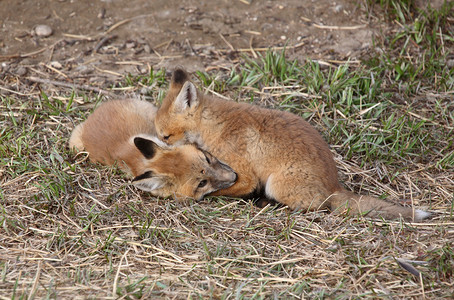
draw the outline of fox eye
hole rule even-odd
[[[170,135],[165,135],[167,136],[163,136],[163,140],[165,141],[169,141],[167,140],[172,136]]]
[[[200,181],[200,182],[198,186],[198,188],[202,188],[209,182],[207,180],[204,180]]]

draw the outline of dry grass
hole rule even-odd
[[[1,221],[0,238],[1,276],[0,294],[5,298],[170,298],[349,298],[430,298],[449,297],[454,291],[452,280],[454,225],[452,214],[453,169],[442,171],[428,167],[414,168],[385,185],[375,174],[392,173],[392,166],[380,165],[370,169],[359,166],[359,161],[336,158],[344,180],[350,188],[370,193],[388,193],[393,198],[410,199],[418,206],[429,206],[436,214],[430,221],[418,224],[335,216],[322,212],[307,213],[291,212],[285,208],[256,208],[249,202],[219,198],[181,204],[170,199],[154,199],[128,185],[127,180],[113,168],[95,166],[89,163],[84,155],[75,156],[68,152],[65,145],[74,122],[79,122],[80,107],[74,103],[90,100],[93,104],[98,99],[88,94],[85,98],[46,86],[47,97],[33,86],[19,82],[22,95],[12,94],[2,97],[2,135],[3,153],[11,156],[1,170]]]
[[[434,218],[420,224],[331,215],[323,211],[307,213],[292,212],[285,208],[257,208],[249,201],[221,197],[195,202],[180,203],[170,199],[157,199],[133,188],[123,174],[114,168],[90,164],[84,154],[74,155],[65,147],[73,125],[84,119],[96,102],[106,100],[99,94],[137,93],[145,88],[154,100],[161,98],[165,90],[164,73],[155,73],[147,79],[128,76],[120,89],[106,85],[85,89],[85,84],[75,85],[78,92],[71,92],[43,65],[28,67],[37,75],[53,80],[31,80],[10,74],[0,79],[0,299],[62,298],[133,299],[139,298],[186,299],[204,298],[223,299],[263,298],[286,299],[357,299],[361,298],[412,299],[437,299],[454,297],[454,220],[453,115],[452,90],[443,90],[453,78],[452,73],[442,74],[446,80],[437,81],[438,87],[417,83],[418,76],[396,88],[388,84],[396,80],[392,71],[365,71],[383,76],[383,87],[394,92],[393,96],[376,93],[370,98],[378,103],[344,103],[342,96],[365,81],[360,62],[336,77],[339,82],[318,77],[322,64],[308,63],[294,74],[286,69],[286,78],[266,77],[273,72],[263,71],[266,64],[289,67],[286,61],[268,62],[268,55],[261,64],[254,58],[258,69],[249,68],[239,83],[233,80],[251,61],[236,61],[236,66],[214,70],[219,73],[198,74],[199,81],[209,92],[238,97],[241,101],[249,101],[251,96],[263,105],[292,110],[310,120],[331,142],[342,180],[349,189],[378,196],[386,194],[392,199],[406,199],[413,207],[431,209]],[[380,142],[380,134],[386,137],[397,134],[396,138]],[[452,50],[452,44],[445,40],[443,47]],[[304,73],[304,83],[297,73]],[[223,51],[215,53],[222,58]]]
[[[104,169],[98,171],[82,162],[73,175],[74,183],[67,183],[66,192],[50,203],[34,184],[44,173],[25,174],[3,184],[3,228],[1,233],[2,281],[1,294],[9,297],[13,295],[57,298],[74,297],[116,298],[120,296],[135,298],[161,297],[166,298],[203,298],[272,297],[299,298],[303,295],[312,298],[334,295],[341,298],[372,297],[438,297],[452,293],[451,274],[442,272],[441,263],[452,268],[452,253],[453,223],[442,217],[423,224],[408,224],[397,222],[372,221],[361,218],[341,218],[321,212],[303,214],[290,212],[286,209],[258,209],[247,202],[218,199],[184,204],[170,200],[154,199],[125,185],[123,180]],[[415,266],[418,277],[413,275],[400,266],[397,258]]]

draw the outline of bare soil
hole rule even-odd
[[[371,49],[373,33],[381,28],[376,20],[365,18],[364,8],[355,1],[306,0],[272,1],[252,1],[251,5],[240,1],[139,0],[125,1],[116,0],[94,1],[66,1],[2,0],[0,4],[0,60],[4,60],[1,73],[10,72],[24,75],[31,70],[23,67],[34,65],[40,70],[45,64],[59,70],[52,72],[58,78],[72,80],[86,80],[101,83],[117,80],[126,73],[142,73],[147,71],[147,66],[157,68],[181,65],[192,71],[228,66],[243,51],[254,55],[259,51],[272,47],[287,46],[289,55],[304,60],[308,57],[339,60],[346,59],[355,60]],[[44,37],[36,35],[34,30],[37,25],[48,25],[53,31],[52,35]],[[30,75],[40,75],[32,70]],[[51,68],[43,68],[47,73]]]

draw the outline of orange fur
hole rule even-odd
[[[186,145],[175,147],[170,147],[158,140],[155,136],[154,120],[157,108],[147,101],[131,100],[117,100],[103,103],[89,116],[87,120],[74,129],[69,142],[71,148],[88,151],[91,161],[109,165],[118,163],[119,167],[135,176],[133,183],[140,188],[148,191],[157,196],[189,197],[199,199],[207,194],[220,189],[230,187],[236,181],[236,174],[230,167],[224,164],[207,152],[199,149],[193,145]]]
[[[357,195],[345,190],[338,181],[337,169],[328,145],[311,125],[299,117],[288,112],[268,109],[253,105],[224,100],[199,93],[184,71],[178,68],[173,74],[170,89],[157,114],[155,121],[158,137],[170,144],[198,143],[199,147],[206,149],[230,165],[238,174],[238,181],[229,188],[218,191],[214,195],[245,196],[257,191],[262,191],[266,197],[287,205],[292,209],[311,210],[326,208],[339,212],[345,208],[350,214],[367,213],[371,216],[381,216],[387,218],[395,218],[401,216],[407,220],[420,220],[427,216],[425,212],[396,205],[373,197]]]

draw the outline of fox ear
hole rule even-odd
[[[171,82],[171,86],[182,86],[185,82],[189,80],[189,76],[185,70],[181,67],[177,67],[172,74]]]
[[[152,192],[162,188],[166,185],[166,180],[163,178],[159,176],[155,176],[155,175],[152,171],[148,171],[136,177],[132,180],[132,184],[138,188],[145,191],[150,192]]]
[[[138,150],[143,154],[146,159],[152,159],[155,155],[158,148],[158,147],[155,142],[152,141],[152,140],[141,137],[137,136],[139,137],[134,137],[134,143]]]
[[[175,100],[174,105],[175,110],[180,113],[190,111],[192,111],[196,109],[199,103],[199,100],[197,96],[197,92],[196,88],[192,82],[188,81],[186,81],[180,91]]]

